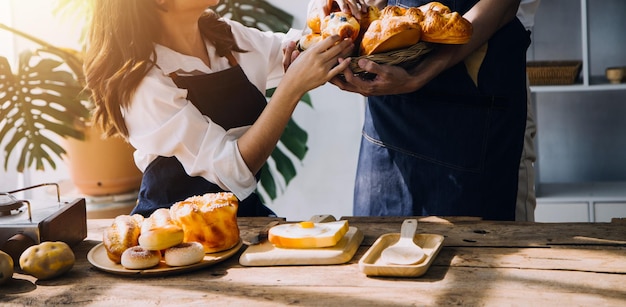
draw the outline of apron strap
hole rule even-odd
[[[228,60],[230,66],[233,67],[238,65],[238,63],[234,56],[233,56],[232,52],[229,52],[226,56],[226,57]],[[168,76],[174,80],[176,80],[176,79],[178,76],[175,72],[171,72]]]

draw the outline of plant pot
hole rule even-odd
[[[65,139],[67,155],[65,160],[68,165],[70,176],[77,190],[82,194],[98,196],[124,193],[140,189],[142,174],[134,163],[133,156],[134,148],[120,137],[108,138],[103,138],[101,129],[87,125],[84,131],[85,135],[85,140]]]

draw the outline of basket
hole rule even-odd
[[[582,61],[536,61],[527,63],[527,69],[530,85],[566,85],[573,84],[576,80],[581,70]]]
[[[366,55],[352,58],[350,65],[351,70],[356,74],[368,73],[358,66],[358,61],[361,59],[367,59],[380,64],[394,65],[406,68],[413,66],[419,62],[423,56],[432,51],[434,44],[423,42],[419,42],[407,48],[369,55]]]

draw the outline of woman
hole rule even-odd
[[[231,191],[240,201],[238,216],[265,216],[273,214],[254,193],[256,186],[256,175],[275,147],[299,100],[306,92],[319,86],[347,67],[347,63],[337,65],[338,57],[349,53],[353,43],[333,37],[299,56],[294,50],[294,44],[283,34],[264,32],[219,17],[207,8],[218,4],[220,0],[97,0],[90,32],[85,67],[88,88],[92,91],[95,108],[94,118],[105,130],[108,136],[120,134],[136,148],[135,160],[143,175],[137,205],[132,212],[147,216],[158,208],[167,207],[190,196],[219,191]],[[266,103],[264,90],[279,84],[270,102]],[[283,57],[283,46],[287,56]]]
[[[475,216],[493,220],[514,220],[518,183],[518,178],[526,118],[526,50],[530,42],[529,35],[515,16],[520,0],[441,0],[440,2],[462,15],[473,24],[473,36],[466,45],[440,45],[413,68],[407,70],[362,59],[357,63],[362,69],[376,75],[375,80],[363,80],[346,71],[345,79],[335,78],[331,81],[342,89],[368,96],[354,195],[354,215],[454,215]],[[346,0],[337,2],[343,10],[362,9],[364,3],[381,7],[392,5],[415,7],[431,2],[420,0]],[[320,3],[324,0],[311,0]]]

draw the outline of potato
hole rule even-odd
[[[72,250],[66,243],[58,241],[59,242],[44,242],[38,245],[32,246],[25,250],[20,257],[19,261],[21,269],[26,273],[38,278],[42,280],[55,278],[69,271],[73,266],[75,262],[75,256]]]
[[[0,251],[0,285],[5,283],[6,282],[11,279],[14,271],[14,263],[12,257],[6,253],[2,251]]]

